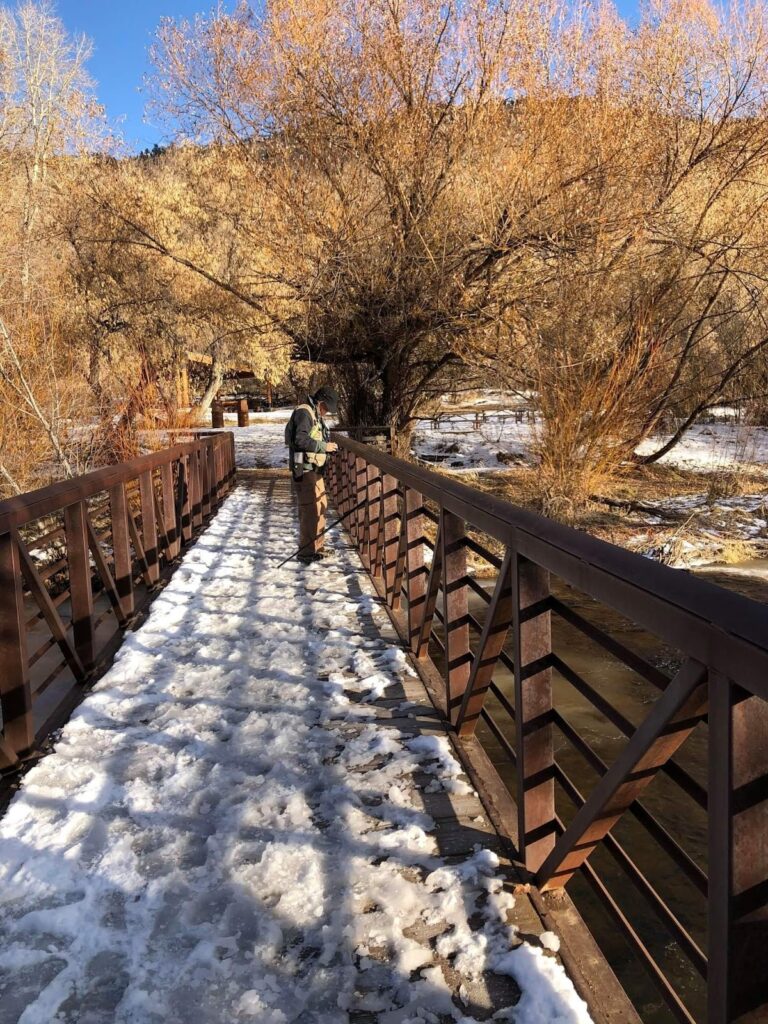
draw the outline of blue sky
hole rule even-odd
[[[58,0],[56,7],[59,16],[70,32],[85,33],[93,41],[94,55],[89,65],[90,73],[97,83],[97,94],[111,121],[119,121],[126,141],[136,149],[142,149],[163,140],[163,131],[158,127],[143,122],[145,96],[140,92],[144,74],[148,71],[147,52],[157,25],[163,16],[188,17],[211,9],[212,0]]]
[[[143,76],[148,72],[147,51],[155,30],[162,17],[190,17],[197,13],[209,11],[215,0],[58,0],[57,7],[59,15],[69,31],[88,34],[94,44],[94,55],[89,67],[91,75],[96,81],[99,100],[105,105],[110,120],[120,124],[122,134],[131,147],[139,150],[163,141],[163,132],[160,127],[144,121],[145,97],[141,91]],[[619,8],[623,13],[636,11],[637,0],[619,0]]]

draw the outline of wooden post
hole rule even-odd
[[[135,606],[134,599],[132,559],[128,519],[129,511],[125,483],[118,483],[110,489],[110,499],[112,526],[112,542],[114,565],[114,578],[122,612],[127,619],[133,614]]]
[[[213,429],[223,429],[224,425],[224,408],[222,404],[214,400],[211,407],[212,425]]]
[[[709,904],[708,1021],[712,1024],[729,1024],[738,1020],[757,1021],[768,1019],[768,974],[764,968],[768,942],[768,703],[756,697],[746,697],[731,681],[714,672],[709,675]]]
[[[408,624],[410,647],[415,654],[418,648],[420,626],[425,598],[426,572],[424,565],[423,522],[422,510],[423,500],[421,493],[406,487],[405,494],[406,539],[405,575],[408,610]]]
[[[243,398],[238,401],[237,413],[238,417],[238,427],[243,428],[249,426],[249,412],[247,399]]]
[[[443,574],[443,601],[445,660],[445,677],[447,712],[450,721],[455,724],[469,679],[472,661],[469,639],[468,590],[466,582],[467,564],[464,521],[453,514],[441,508],[440,540],[442,552]]]
[[[153,585],[159,581],[159,562],[158,537],[153,487],[152,471],[148,470],[140,474],[139,478],[142,524],[141,534],[147,566],[149,582]]]
[[[512,555],[512,589],[515,648],[515,691],[519,832],[520,855],[529,871],[536,873],[555,844],[554,756],[551,718],[552,703],[551,667],[537,667],[537,663],[552,654],[550,613],[546,603],[550,594],[549,572],[520,556]]]
[[[95,636],[89,548],[86,518],[87,514],[85,502],[81,501],[64,509],[64,521],[66,538],[73,638],[75,649],[86,672],[93,666],[95,650],[94,644]]]
[[[20,560],[18,548],[11,533],[0,534],[0,666],[0,704],[2,708],[3,732],[0,741],[0,763],[5,762],[6,767],[14,764],[20,755],[27,753],[34,744],[34,730],[32,710],[32,697],[29,674],[26,622]]]

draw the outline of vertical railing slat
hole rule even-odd
[[[209,456],[211,451],[210,446],[207,442],[203,442],[200,450],[202,490],[202,508],[203,518],[210,518],[212,501],[211,497],[212,491],[212,476]]]
[[[364,459],[357,457],[354,464],[355,472],[355,503],[356,509],[353,516],[353,521],[355,525],[355,530],[354,534],[357,546],[365,567],[369,568],[369,560],[367,546],[367,516],[368,512],[366,499],[367,489],[367,466]]]
[[[199,443],[193,451],[191,457],[191,478],[194,482],[193,524],[195,531],[199,530],[203,524],[203,481],[201,451]]]
[[[468,612],[467,561],[464,520],[441,508],[440,525],[440,540],[442,552],[444,636],[445,656],[444,670],[448,719],[454,724],[468,683],[471,669],[471,656]]]
[[[147,566],[148,580],[151,584],[157,583],[160,575],[159,562],[158,535],[153,485],[153,476],[151,470],[147,470],[139,475],[140,498],[142,522],[141,536]]]
[[[768,973],[765,969],[765,958],[768,947],[768,703],[756,697],[748,697],[725,676],[709,671],[709,739],[709,911],[708,1024],[729,1024],[741,1019],[752,1021],[768,1019]]]
[[[424,566],[424,518],[422,514],[423,499],[420,493],[406,486],[405,493],[406,545],[405,560],[405,583],[407,607],[409,642],[412,651],[416,652],[418,648],[419,632],[426,587],[426,572]]]
[[[177,525],[176,508],[173,479],[173,467],[171,462],[165,462],[161,467],[160,472],[162,499],[162,515],[165,532],[168,540],[168,549],[166,555],[168,561],[173,561],[179,554],[179,541]]]
[[[513,625],[515,644],[515,691],[519,832],[520,853],[529,871],[536,872],[555,844],[554,764],[553,730],[551,722],[552,700],[551,667],[542,667],[535,671],[530,670],[535,663],[548,658],[552,651],[550,614],[547,603],[550,593],[549,573],[526,559],[512,555],[512,574]]]
[[[113,486],[109,491],[112,528],[112,541],[115,583],[123,614],[128,618],[134,613],[134,603],[133,572],[128,514],[129,515],[125,483],[121,482]]]
[[[179,476],[178,480],[179,492],[179,507],[180,511],[181,537],[185,546],[191,542],[193,530],[192,525],[192,487],[190,469],[191,458],[189,454],[181,456],[179,463]]]
[[[81,501],[64,509],[64,521],[66,537],[72,625],[74,646],[86,672],[92,667],[95,656],[95,638],[90,558],[86,518],[87,510],[85,502]]]
[[[399,536],[399,518],[398,485],[396,478],[388,474],[382,474],[382,526],[381,533],[383,577],[387,602],[392,605],[394,596]]]
[[[372,464],[369,464],[367,474],[367,487],[366,504],[368,511],[368,522],[367,531],[368,535],[369,569],[375,578],[381,578],[381,565],[379,544],[381,509],[381,474],[378,468]]]
[[[493,675],[513,621],[511,571],[511,555],[508,549],[505,555],[487,613],[475,658],[473,662],[467,687],[456,723],[460,735],[465,737],[474,734],[485,703],[487,694],[493,680]]]
[[[0,754],[7,767],[12,765],[19,755],[27,754],[34,742],[34,730],[28,658],[26,619],[19,552],[11,533],[0,534],[0,703],[3,719],[3,749]]]

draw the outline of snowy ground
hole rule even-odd
[[[442,415],[438,421],[419,420],[414,433],[414,454],[421,459],[455,471],[499,470],[513,464],[533,464],[532,449],[536,424],[527,419],[519,420],[513,409],[484,411],[478,401],[478,413],[464,412]],[[695,425],[680,444],[661,460],[662,464],[690,470],[722,471],[735,464],[768,472],[768,429],[725,422]],[[284,440],[284,428],[290,415],[291,409],[280,409],[260,414],[248,428],[234,429],[239,458],[242,468],[287,467],[287,451]],[[642,455],[654,451],[661,445],[663,438],[655,438],[643,443],[638,450]],[[236,416],[227,417],[227,430],[236,424]]]
[[[761,556],[768,547],[768,486],[765,494],[711,500],[707,494],[685,494],[661,500],[646,499],[643,504],[648,514],[634,515],[635,529],[622,541],[628,548],[683,568],[734,559],[733,541],[746,544],[745,555]],[[535,465],[531,452],[536,424],[516,416],[514,408],[495,409],[499,396],[491,393],[485,406],[477,399],[477,412],[457,412],[442,416],[438,421],[420,420],[414,433],[413,450],[417,459],[457,474],[505,469],[513,465]],[[768,430],[724,421],[694,426],[680,445],[661,461],[682,469],[721,474],[734,466],[768,474]],[[286,468],[288,461],[283,432],[291,410],[283,409],[264,414],[248,428],[234,430],[238,462],[245,468]],[[654,450],[660,439],[640,447],[644,451]]]
[[[533,464],[533,450],[537,422],[517,419],[513,410],[485,412],[463,413],[442,416],[438,421],[420,420],[414,435],[414,453],[422,459],[439,462],[443,467],[458,471],[499,470],[511,464]],[[742,465],[756,471],[768,471],[768,429],[729,423],[713,423],[693,426],[679,444],[660,460],[660,464],[695,471],[723,471],[734,465]],[[656,437],[643,442],[638,449],[638,454],[648,454],[660,448],[666,438]]]
[[[488,973],[515,978],[523,993],[514,1010],[497,1004],[497,1017],[525,1024],[587,1024],[589,1016],[550,949],[558,942],[546,932],[539,945],[521,943],[514,926],[513,901],[494,853],[478,847],[468,858],[441,858],[436,851],[433,822],[420,808],[414,778],[427,775],[429,792],[468,793],[445,736],[426,733],[414,738],[376,722],[376,698],[393,691],[408,669],[401,651],[370,629],[371,616],[381,615],[356,557],[336,535],[334,560],[310,568],[276,563],[293,548],[293,511],[284,485],[268,503],[266,493],[240,485],[187,556],[138,632],[128,634],[114,666],[67,724],[54,752],[29,772],[0,825],[0,1024],[233,1024],[341,1024],[348,1021],[424,1024],[475,1019],[461,998]]]
[[[285,427],[291,415],[291,409],[277,409],[270,412],[256,414],[251,417],[252,421],[251,426],[244,428],[236,428],[237,416],[225,415],[225,429],[233,431],[235,438],[237,465],[242,469],[261,468],[288,468],[288,451],[284,438]]]

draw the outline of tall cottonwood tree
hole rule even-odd
[[[335,365],[347,392],[348,412],[361,420],[392,423],[406,442],[412,421],[432,395],[444,388],[453,369],[464,363],[466,337],[495,331],[501,311],[511,307],[512,299],[497,240],[507,232],[507,216],[489,172],[517,174],[497,153],[495,140],[506,132],[509,118],[505,81],[509,41],[524,11],[513,13],[506,3],[348,3],[270,4],[261,17],[242,3],[235,13],[162,25],[155,53],[158,101],[189,138],[226,147],[249,184],[264,263],[235,285],[238,295],[293,341],[295,353]],[[229,288],[233,284],[200,261],[197,269]],[[152,235],[158,251],[176,257],[164,238]]]
[[[585,499],[605,477],[636,461],[635,448],[650,436],[668,433],[642,461],[653,461],[670,450],[702,411],[726,397],[739,394],[768,344],[764,259],[767,251],[768,149],[768,24],[764,5],[748,4],[725,11],[678,0],[648,7],[640,25],[633,33],[610,13],[570,30],[570,55],[563,68],[560,91],[569,116],[562,123],[557,164],[565,169],[594,166],[569,192],[561,209],[546,208],[549,235],[560,240],[560,249],[528,322],[531,381],[540,393],[545,423],[539,439],[543,484],[549,507],[560,512]],[[537,253],[531,269],[539,279],[546,267]]]
[[[265,262],[233,290],[290,337],[297,351],[339,366],[353,417],[393,422],[407,442],[409,423],[452,376],[493,366],[502,378],[539,391],[546,422],[539,441],[547,489],[585,494],[593,477],[615,470],[642,439],[660,428],[672,408],[689,421],[747,371],[761,348],[762,288],[755,276],[762,248],[765,139],[765,11],[758,3],[723,12],[697,0],[650,4],[632,32],[609,4],[452,3],[339,1],[297,5],[277,0],[258,16],[249,5],[192,22],[163,23],[155,51],[157,99],[189,138],[226,147],[251,185]],[[195,269],[231,289],[232,283],[200,260]],[[158,252],[174,256],[162,237],[152,236]],[[283,306],[276,308],[266,282],[276,287]]]

